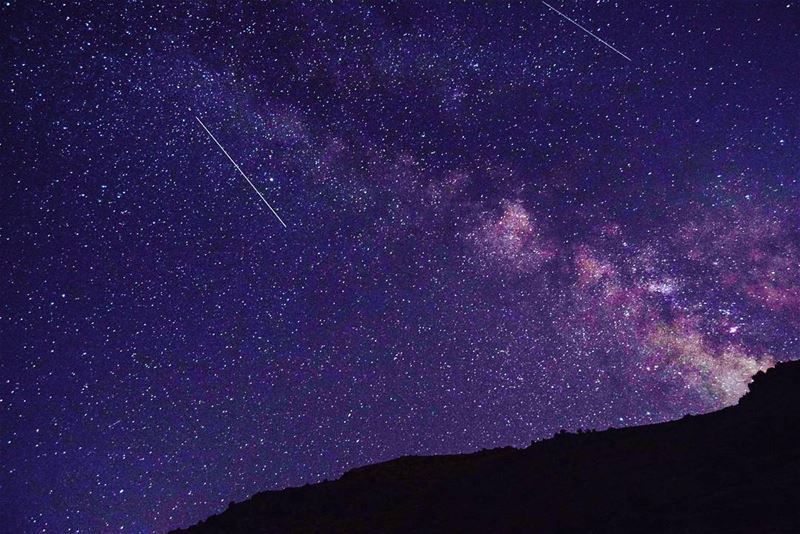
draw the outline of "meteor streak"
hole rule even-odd
[[[596,35],[575,21],[571,19],[547,3],[545,2],[541,2],[555,12],[596,39],[626,59],[626,60],[631,61],[631,59],[607,42],[600,38]]]
[[[255,191],[282,225],[286,228],[288,227],[278,214],[272,207],[266,199],[247,176],[210,131],[198,116],[194,116],[206,132],[222,151],[248,183]]]

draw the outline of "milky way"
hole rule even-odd
[[[1,7],[3,91],[1,308],[2,522],[13,532],[152,532],[188,525],[256,492],[337,477],[350,468],[402,455],[465,452],[544,439],[560,429],[607,428],[663,421],[736,403],[754,372],[800,354],[800,3],[784,2],[554,2],[556,8],[630,57],[629,62],[540,3],[442,4],[429,2],[221,4],[210,7],[129,3],[112,6],[8,2]],[[194,118],[201,118],[289,226],[280,225]]]

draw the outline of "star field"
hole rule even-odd
[[[10,1],[0,7],[3,120],[0,315],[0,520],[12,532],[159,532],[195,522],[257,492],[333,478],[354,467],[403,455],[465,452],[547,438],[557,431],[655,423],[736,403],[754,372],[800,353],[800,3],[786,0],[721,2],[551,2],[554,6],[632,58],[629,62],[539,3],[420,2],[130,3],[113,5]],[[194,119],[199,117],[287,223],[282,226]]]

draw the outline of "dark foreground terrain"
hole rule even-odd
[[[456,456],[408,457],[353,470],[337,481],[257,494],[247,501],[233,504],[225,511],[181,532],[204,533],[325,532],[661,532],[800,532],[800,361],[781,364],[755,376],[749,392],[737,405],[720,411],[657,425],[577,434],[563,434],[521,450],[508,448]]]

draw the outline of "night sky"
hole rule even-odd
[[[9,532],[157,532],[195,522],[259,491],[335,478],[350,468],[403,455],[468,452],[496,446],[523,446],[559,431],[659,422],[736,403],[753,372],[800,356],[800,9],[797,0],[682,2],[549,1],[556,8],[629,57],[630,61],[539,2],[474,4],[426,2],[182,3],[87,4],[6,1],[0,9],[2,94],[0,257],[0,410],[1,436],[0,518]],[[201,119],[286,223],[285,229],[194,118]]]

